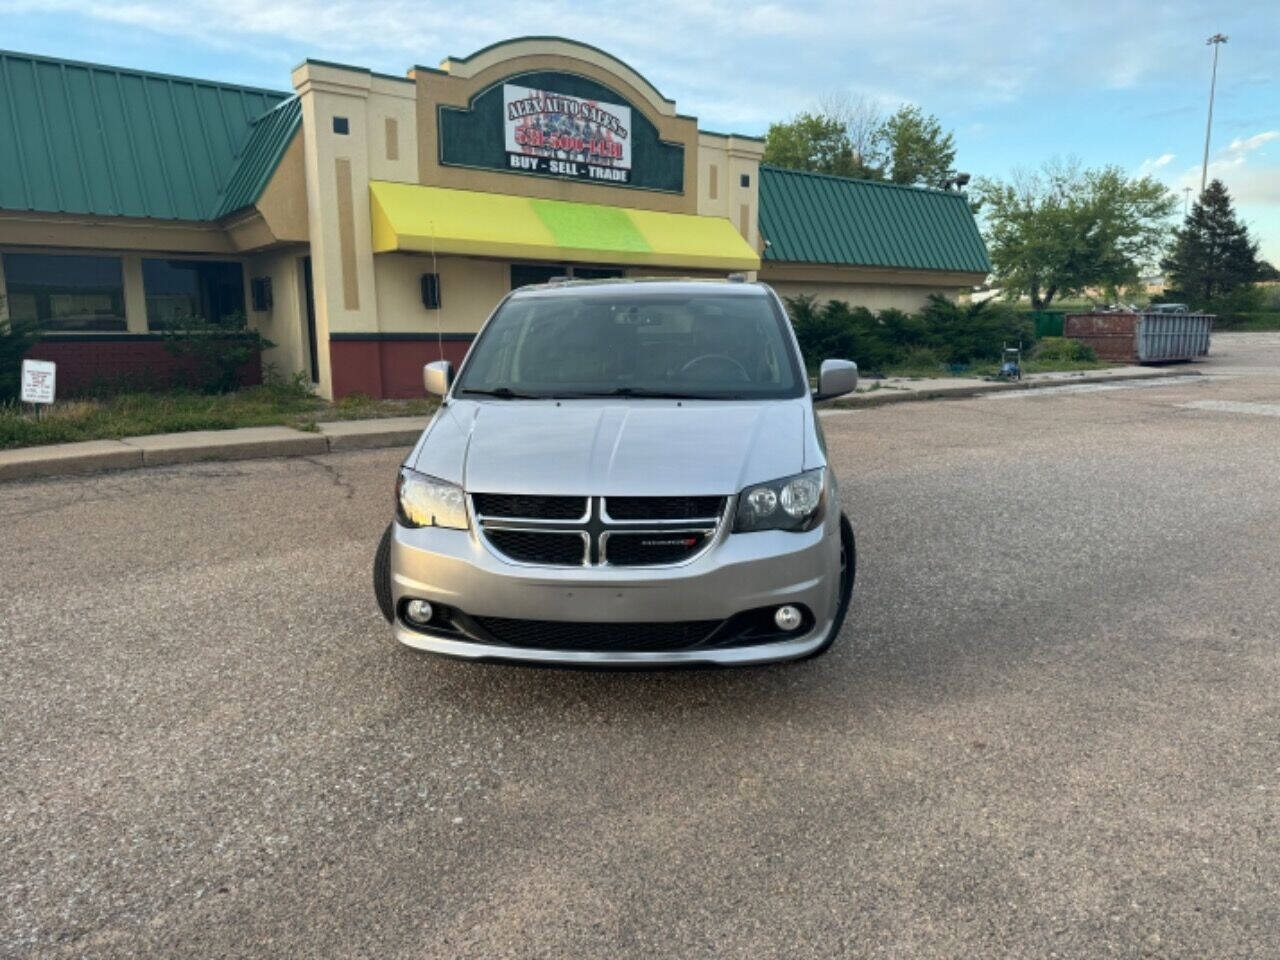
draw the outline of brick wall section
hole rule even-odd
[[[422,369],[428,363],[441,359],[441,344],[433,338],[411,340],[345,339],[329,341],[334,399],[356,393],[378,398],[408,398],[424,396]],[[453,363],[456,371],[465,357],[471,341],[454,338],[443,340],[443,358]]]
[[[46,338],[26,353],[31,358],[57,362],[57,393],[62,397],[90,391],[97,387],[155,389],[198,385],[194,375],[196,366],[191,359],[171,355],[160,338],[114,339],[75,338]],[[240,383],[247,386],[261,383],[261,361],[259,357],[240,367]]]

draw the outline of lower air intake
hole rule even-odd
[[[710,636],[720,624],[719,620],[703,621],[604,623],[590,623],[475,617],[475,622],[500,643],[527,648],[555,650],[626,651],[667,651],[696,646]]]

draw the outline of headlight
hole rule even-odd
[[[397,510],[399,522],[407,527],[425,527],[432,526],[457,529],[467,529],[468,523],[464,493],[457,485],[402,467],[397,482]]]
[[[812,529],[821,520],[824,495],[824,467],[800,474],[749,487],[740,493],[733,532],[745,532],[774,529],[798,531]]]

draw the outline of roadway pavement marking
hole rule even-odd
[[[1202,383],[1220,378],[1213,375],[1200,375],[1195,377],[1175,376],[1095,383],[1068,384],[1031,390],[1000,392],[981,395],[982,400],[1005,400],[1019,398],[1023,399],[1068,394],[1100,392],[1118,390],[1146,388],[1193,383]]]
[[[1218,400],[1205,400],[1179,404],[1180,408],[1220,412],[1269,416],[1280,416],[1280,403],[1270,403]]]

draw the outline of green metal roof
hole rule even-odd
[[[759,189],[759,226],[767,245],[762,256],[765,262],[829,264],[983,273],[991,272],[991,262],[964,194],[798,171],[761,165]]]
[[[262,193],[301,124],[301,105],[298,97],[294,96],[283,101],[254,121],[250,135],[223,190],[214,217],[219,218],[254,203]]]
[[[205,221],[219,215],[236,175],[248,184],[265,182],[260,163],[237,162],[257,138],[256,120],[292,94],[11,52],[0,51],[0,209]],[[236,198],[247,196],[251,189],[238,185]],[[269,154],[264,142],[254,155]]]

